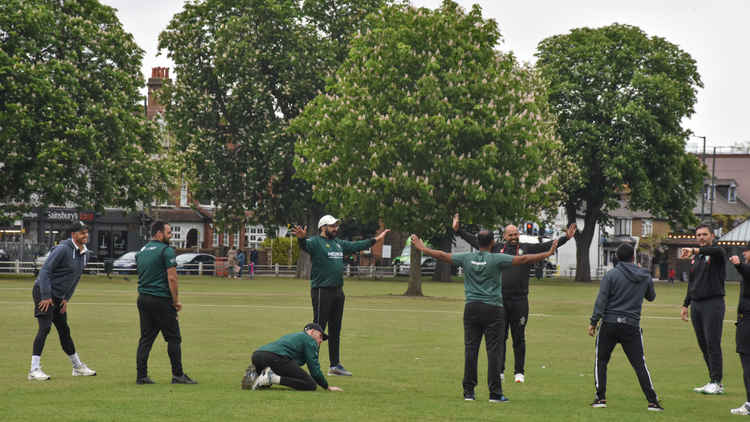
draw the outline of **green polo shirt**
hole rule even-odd
[[[452,254],[451,257],[454,264],[463,267],[464,271],[464,279],[466,303],[473,302],[480,302],[497,306],[502,306],[502,270],[512,265],[513,256],[500,253],[493,253],[482,251],[468,253]]]
[[[315,339],[303,331],[286,335],[273,342],[260,347],[257,351],[264,351],[273,353],[291,358],[300,366],[307,364],[310,374],[322,388],[327,389],[329,385],[320,368],[318,355],[319,353],[319,347]]]
[[[136,254],[136,258],[138,275],[138,292],[155,296],[167,297],[171,297],[167,276],[167,269],[177,266],[175,250],[162,242],[151,240]]]
[[[299,240],[300,247],[310,254],[312,266],[311,271],[311,288],[328,287],[343,286],[344,256],[369,248],[375,243],[375,239],[367,239],[354,242],[336,239],[329,239],[318,236]]]

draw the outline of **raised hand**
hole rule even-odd
[[[568,239],[572,239],[575,235],[577,228],[577,227],[576,223],[572,223],[568,228],[566,232],[566,235]]]
[[[554,254],[557,247],[558,241],[559,240],[555,239],[552,244],[548,252],[547,251],[548,256],[550,256]]]
[[[455,233],[456,232],[457,232],[459,228],[459,213],[456,213],[453,218],[452,227]]]
[[[379,234],[375,237],[375,241],[378,242],[384,238],[390,231],[390,229],[385,229],[384,231]]]
[[[297,225],[291,230],[294,235],[298,238],[300,239],[304,239],[307,235],[307,226],[302,227],[302,226]]]
[[[415,234],[414,234],[412,235],[411,236],[411,241],[412,245],[420,251],[424,249],[424,245],[421,239]]]

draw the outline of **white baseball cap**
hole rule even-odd
[[[318,228],[319,230],[322,226],[329,225],[334,225],[341,221],[340,220],[333,217],[333,216],[329,215],[325,215],[319,220],[318,224]]]

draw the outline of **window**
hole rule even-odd
[[[632,219],[615,219],[614,226],[616,236],[628,236],[632,235]]]
[[[187,182],[183,181],[180,192],[180,204],[179,202],[180,207],[187,207],[188,205],[188,191]]]
[[[731,184],[728,191],[728,202],[731,203],[735,203],[736,201],[736,185],[732,184]]]
[[[235,248],[239,248],[240,246],[240,233],[241,232],[237,231],[234,236],[234,246]]]
[[[711,184],[711,185],[707,184],[705,185],[704,186],[704,199],[709,201],[713,201],[715,197],[715,195],[716,185]]]
[[[184,247],[184,241],[182,237],[182,233],[181,226],[172,226],[172,236],[171,243],[176,247]]]
[[[263,226],[258,225],[254,226],[245,226],[245,247],[258,247],[263,241],[266,237],[265,232]]]
[[[215,246],[219,246],[219,234],[217,231],[213,231],[213,237],[212,246],[217,247]]]
[[[652,235],[653,233],[653,223],[651,220],[645,219],[643,220],[642,221],[642,236],[647,237]]]
[[[229,246],[229,234],[230,233],[227,232],[223,233],[223,240],[222,245],[227,246]]]

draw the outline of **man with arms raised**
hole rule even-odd
[[[528,321],[529,309],[528,295],[529,291],[529,276],[532,263],[521,265],[513,266],[503,271],[502,297],[505,314],[505,321],[504,338],[501,345],[502,353],[501,378],[504,379],[506,342],[510,331],[513,343],[514,359],[514,381],[518,383],[525,383],[525,357],[526,353],[525,330]],[[513,225],[507,225],[504,230],[503,235],[504,243],[494,244],[491,253],[503,253],[515,256],[532,253],[538,253],[548,251],[553,241],[535,244],[519,242],[520,235],[517,227]],[[456,213],[453,220],[453,229],[457,234],[474,248],[479,249],[477,237],[463,229],[459,225],[459,214]],[[563,245],[576,233],[576,224],[572,223],[568,227],[566,234],[558,239],[558,247]]]
[[[505,322],[502,293],[502,270],[513,265],[520,266],[541,261],[555,253],[557,241],[553,242],[549,250],[543,253],[514,256],[506,254],[491,253],[494,243],[493,233],[483,229],[477,236],[479,252],[452,254],[427,248],[416,235],[412,235],[412,245],[427,255],[445,262],[463,267],[466,303],[463,316],[465,352],[465,363],[463,383],[463,392],[464,400],[471,401],[475,400],[474,388],[477,384],[477,360],[482,337],[484,334],[487,351],[489,398],[489,402],[505,402],[509,400],[503,395],[499,369],[501,354],[500,344]]]

